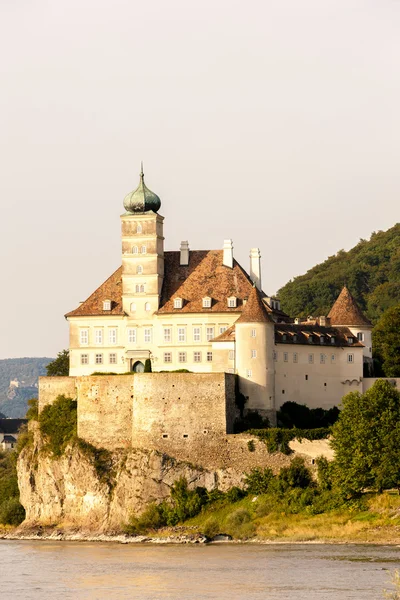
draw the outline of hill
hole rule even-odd
[[[341,250],[335,255],[330,257],[324,262],[310,269],[306,274],[297,277],[290,281],[277,292],[279,296],[283,310],[292,316],[327,315],[345,283],[362,309],[373,323],[377,321],[386,309],[400,302],[400,223],[386,231],[380,231],[372,234],[369,240],[361,240],[355,247],[348,251]]]
[[[46,365],[54,359],[44,357],[42,358],[28,358],[6,359],[0,360],[0,413],[3,413],[6,417],[19,418],[24,417],[26,413],[28,400],[33,397],[37,397],[37,389],[38,377],[42,375],[46,375]]]

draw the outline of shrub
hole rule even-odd
[[[308,430],[292,428],[294,429],[271,428],[263,430],[257,429],[250,430],[249,433],[264,441],[267,446],[268,452],[272,453],[280,451],[281,452],[288,455],[291,453],[289,442],[295,439],[303,439],[314,440],[327,438],[331,433],[331,428],[326,428],[308,429]]]
[[[268,492],[272,481],[274,480],[274,476],[272,470],[268,468],[262,469],[258,467],[251,470],[249,474],[246,475],[245,480],[245,487],[248,494],[260,495]]]
[[[77,402],[61,394],[52,405],[47,405],[42,411],[39,417],[40,430],[46,441],[45,447],[55,456],[61,456],[68,443],[76,436],[77,424]]]
[[[299,457],[294,458],[289,467],[282,468],[279,474],[278,479],[282,492],[289,488],[300,488],[304,489],[310,487],[313,482],[311,474],[309,470],[304,464],[304,460]]]
[[[7,525],[18,526],[25,518],[25,510],[22,505],[21,505],[17,496],[13,496],[6,500],[0,504],[0,523]]]
[[[254,440],[249,440],[247,444],[248,448],[248,449],[250,452],[254,452],[255,450],[255,445]]]
[[[311,409],[305,405],[296,403],[297,402],[289,401],[283,404],[277,413],[278,427],[289,428],[312,429],[332,426],[337,420],[340,413],[339,409],[336,407],[329,409],[317,408]]]
[[[145,373],[149,373],[153,371],[152,370],[151,360],[149,358],[145,360],[144,371]]]
[[[248,410],[244,416],[236,420],[234,425],[234,429],[235,433],[239,433],[250,430],[255,429],[266,429],[270,426],[268,418],[261,416],[258,411],[252,410]]]
[[[92,463],[96,471],[99,480],[106,483],[112,487],[114,484],[114,479],[113,481],[114,473],[112,459],[112,455],[110,451],[106,449],[96,447],[80,438],[76,438],[76,442],[81,451],[87,456]]]
[[[240,488],[236,486],[235,486],[231,488],[226,492],[225,496],[228,502],[233,503],[237,502],[245,496],[245,491]]]
[[[239,508],[227,516],[226,522],[229,527],[237,527],[246,523],[250,521],[251,519],[250,513],[244,508]]]
[[[29,407],[26,414],[26,418],[29,420],[38,420],[38,400],[37,398],[33,398],[28,401],[28,407]]]
[[[211,517],[205,522],[203,530],[204,535],[208,538],[212,538],[219,534],[220,532],[220,527],[218,522],[215,518]]]

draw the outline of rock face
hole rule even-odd
[[[181,477],[185,477],[191,488],[202,486],[210,490],[217,487],[224,491],[235,485],[242,485],[244,476],[243,467],[230,468],[205,468],[175,459],[153,450],[135,449],[117,451],[108,453],[111,469],[105,473],[100,470],[92,454],[76,444],[69,446],[61,457],[55,458],[43,452],[43,442],[37,429],[33,426],[34,442],[22,450],[18,460],[18,479],[21,502],[26,511],[25,527],[41,525],[56,525],[70,529],[77,528],[95,532],[119,532],[132,513],[139,514],[150,501],[160,502],[169,496],[172,484]]]

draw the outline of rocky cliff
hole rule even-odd
[[[209,490],[218,488],[222,491],[243,483],[246,456],[254,463],[267,461],[276,470],[289,461],[282,455],[268,455],[264,444],[256,442],[259,452],[249,452],[244,438],[242,444],[245,453],[240,461],[232,461],[234,465],[229,467],[196,466],[155,451],[134,449],[96,454],[93,448],[76,442],[68,446],[60,457],[56,458],[45,452],[38,427],[31,423],[33,441],[21,451],[18,461],[18,481],[20,492],[20,500],[26,511],[25,527],[43,525],[55,525],[71,529],[76,528],[99,532],[119,532],[132,513],[139,514],[150,501],[159,502],[169,497],[172,484],[181,477],[185,477],[191,489],[201,485]]]

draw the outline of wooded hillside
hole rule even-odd
[[[27,403],[29,399],[37,395],[37,391],[36,387],[39,376],[46,375],[46,365],[53,359],[44,357],[42,358],[21,358],[0,360],[0,412],[8,417],[17,418],[21,418],[25,416],[27,408]],[[20,386],[10,389],[10,381],[18,380]]]
[[[400,223],[386,231],[380,231],[372,234],[370,240],[361,240],[355,247],[348,251],[341,250],[334,256],[329,257],[326,261],[312,268],[305,274],[295,278],[280,289],[278,293],[283,310],[293,317],[313,315],[313,316],[326,315],[345,284],[374,325],[386,309],[400,302]]]

